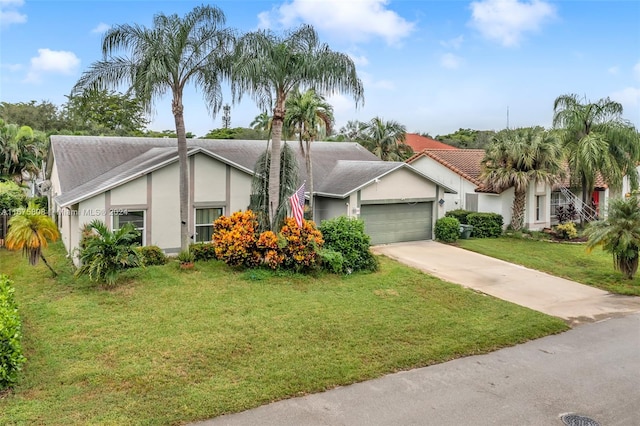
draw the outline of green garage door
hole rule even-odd
[[[431,239],[432,233],[432,214],[433,202],[423,202],[410,204],[405,203],[395,204],[378,204],[362,205],[360,218],[365,222],[365,232],[371,237],[371,244],[383,244],[397,242]]]

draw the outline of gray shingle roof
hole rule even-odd
[[[146,174],[173,161],[177,161],[177,140],[173,138],[149,138],[70,136],[52,135],[51,145],[58,172],[62,194],[55,199],[62,206],[77,202]],[[410,167],[403,163],[384,162],[357,143],[333,142],[313,142],[312,154],[315,191],[334,196],[345,196],[381,176],[399,167]],[[251,174],[257,160],[267,147],[267,141],[245,140],[219,140],[187,139],[190,156],[199,151]],[[300,181],[307,180],[304,157],[297,142],[288,142],[298,157]]]

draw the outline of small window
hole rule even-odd
[[[545,196],[536,196],[536,211],[535,218],[536,216],[536,221],[543,221],[545,216],[544,213]]]
[[[195,210],[195,236],[194,240],[199,243],[212,241],[213,231],[213,222],[219,217],[223,215],[223,208],[200,208]]]
[[[142,246],[144,245],[145,237],[145,211],[141,210],[136,211],[130,210],[119,210],[115,209],[112,218],[112,228],[114,231],[119,229],[127,223],[131,223],[139,233],[139,235],[136,241]]]

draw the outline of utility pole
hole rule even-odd
[[[227,129],[230,128],[231,121],[230,112],[230,108],[229,104],[227,104],[223,106],[223,115],[222,120],[223,128]]]

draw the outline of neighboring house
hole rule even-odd
[[[587,203],[583,207],[582,198],[582,191],[578,182],[572,183],[570,177],[568,177],[558,184],[554,185],[551,195],[551,220],[553,225],[557,224],[557,218],[556,213],[559,207],[565,208],[571,204],[575,207],[579,217],[575,220],[581,219],[589,221],[598,218],[605,218],[609,197],[611,196],[609,188],[602,176],[598,173],[595,180],[594,190],[587,199]],[[623,186],[623,195],[629,182],[625,179]]]
[[[404,143],[410,146],[416,154],[426,149],[429,150],[435,149],[442,150],[458,150],[459,148],[446,144],[428,137],[422,136],[418,134],[412,133],[407,133],[406,138]]]
[[[78,247],[83,226],[95,219],[103,220],[110,229],[117,229],[125,223],[132,223],[141,231],[140,244],[157,245],[169,254],[179,252],[180,243],[178,169],[176,139],[108,137],[62,136],[53,135],[47,171],[51,210],[55,216],[66,248],[71,254]],[[403,162],[383,162],[356,143],[314,142],[312,152],[315,192],[314,214],[317,222],[342,215],[362,218],[374,244],[432,238],[433,224],[443,213],[437,202],[448,192],[456,192],[451,187],[436,182],[420,171]],[[211,241],[213,219],[248,208],[255,162],[268,146],[265,141],[189,139],[188,144],[189,184],[189,205],[192,212],[188,226],[194,242]],[[291,147],[298,153],[301,180],[305,179],[304,162],[296,142]]]
[[[486,151],[480,149],[428,149],[417,153],[407,160],[408,163],[441,184],[454,189],[456,193],[447,193],[442,200],[444,212],[456,209],[463,209],[476,212],[489,212],[499,214],[503,216],[505,226],[511,222],[512,208],[514,196],[514,189],[510,188],[500,192],[490,188],[485,187],[480,179],[482,160]],[[538,184],[534,183],[528,187],[525,210],[524,227],[531,230],[540,230],[551,226],[551,186],[544,184]]]

